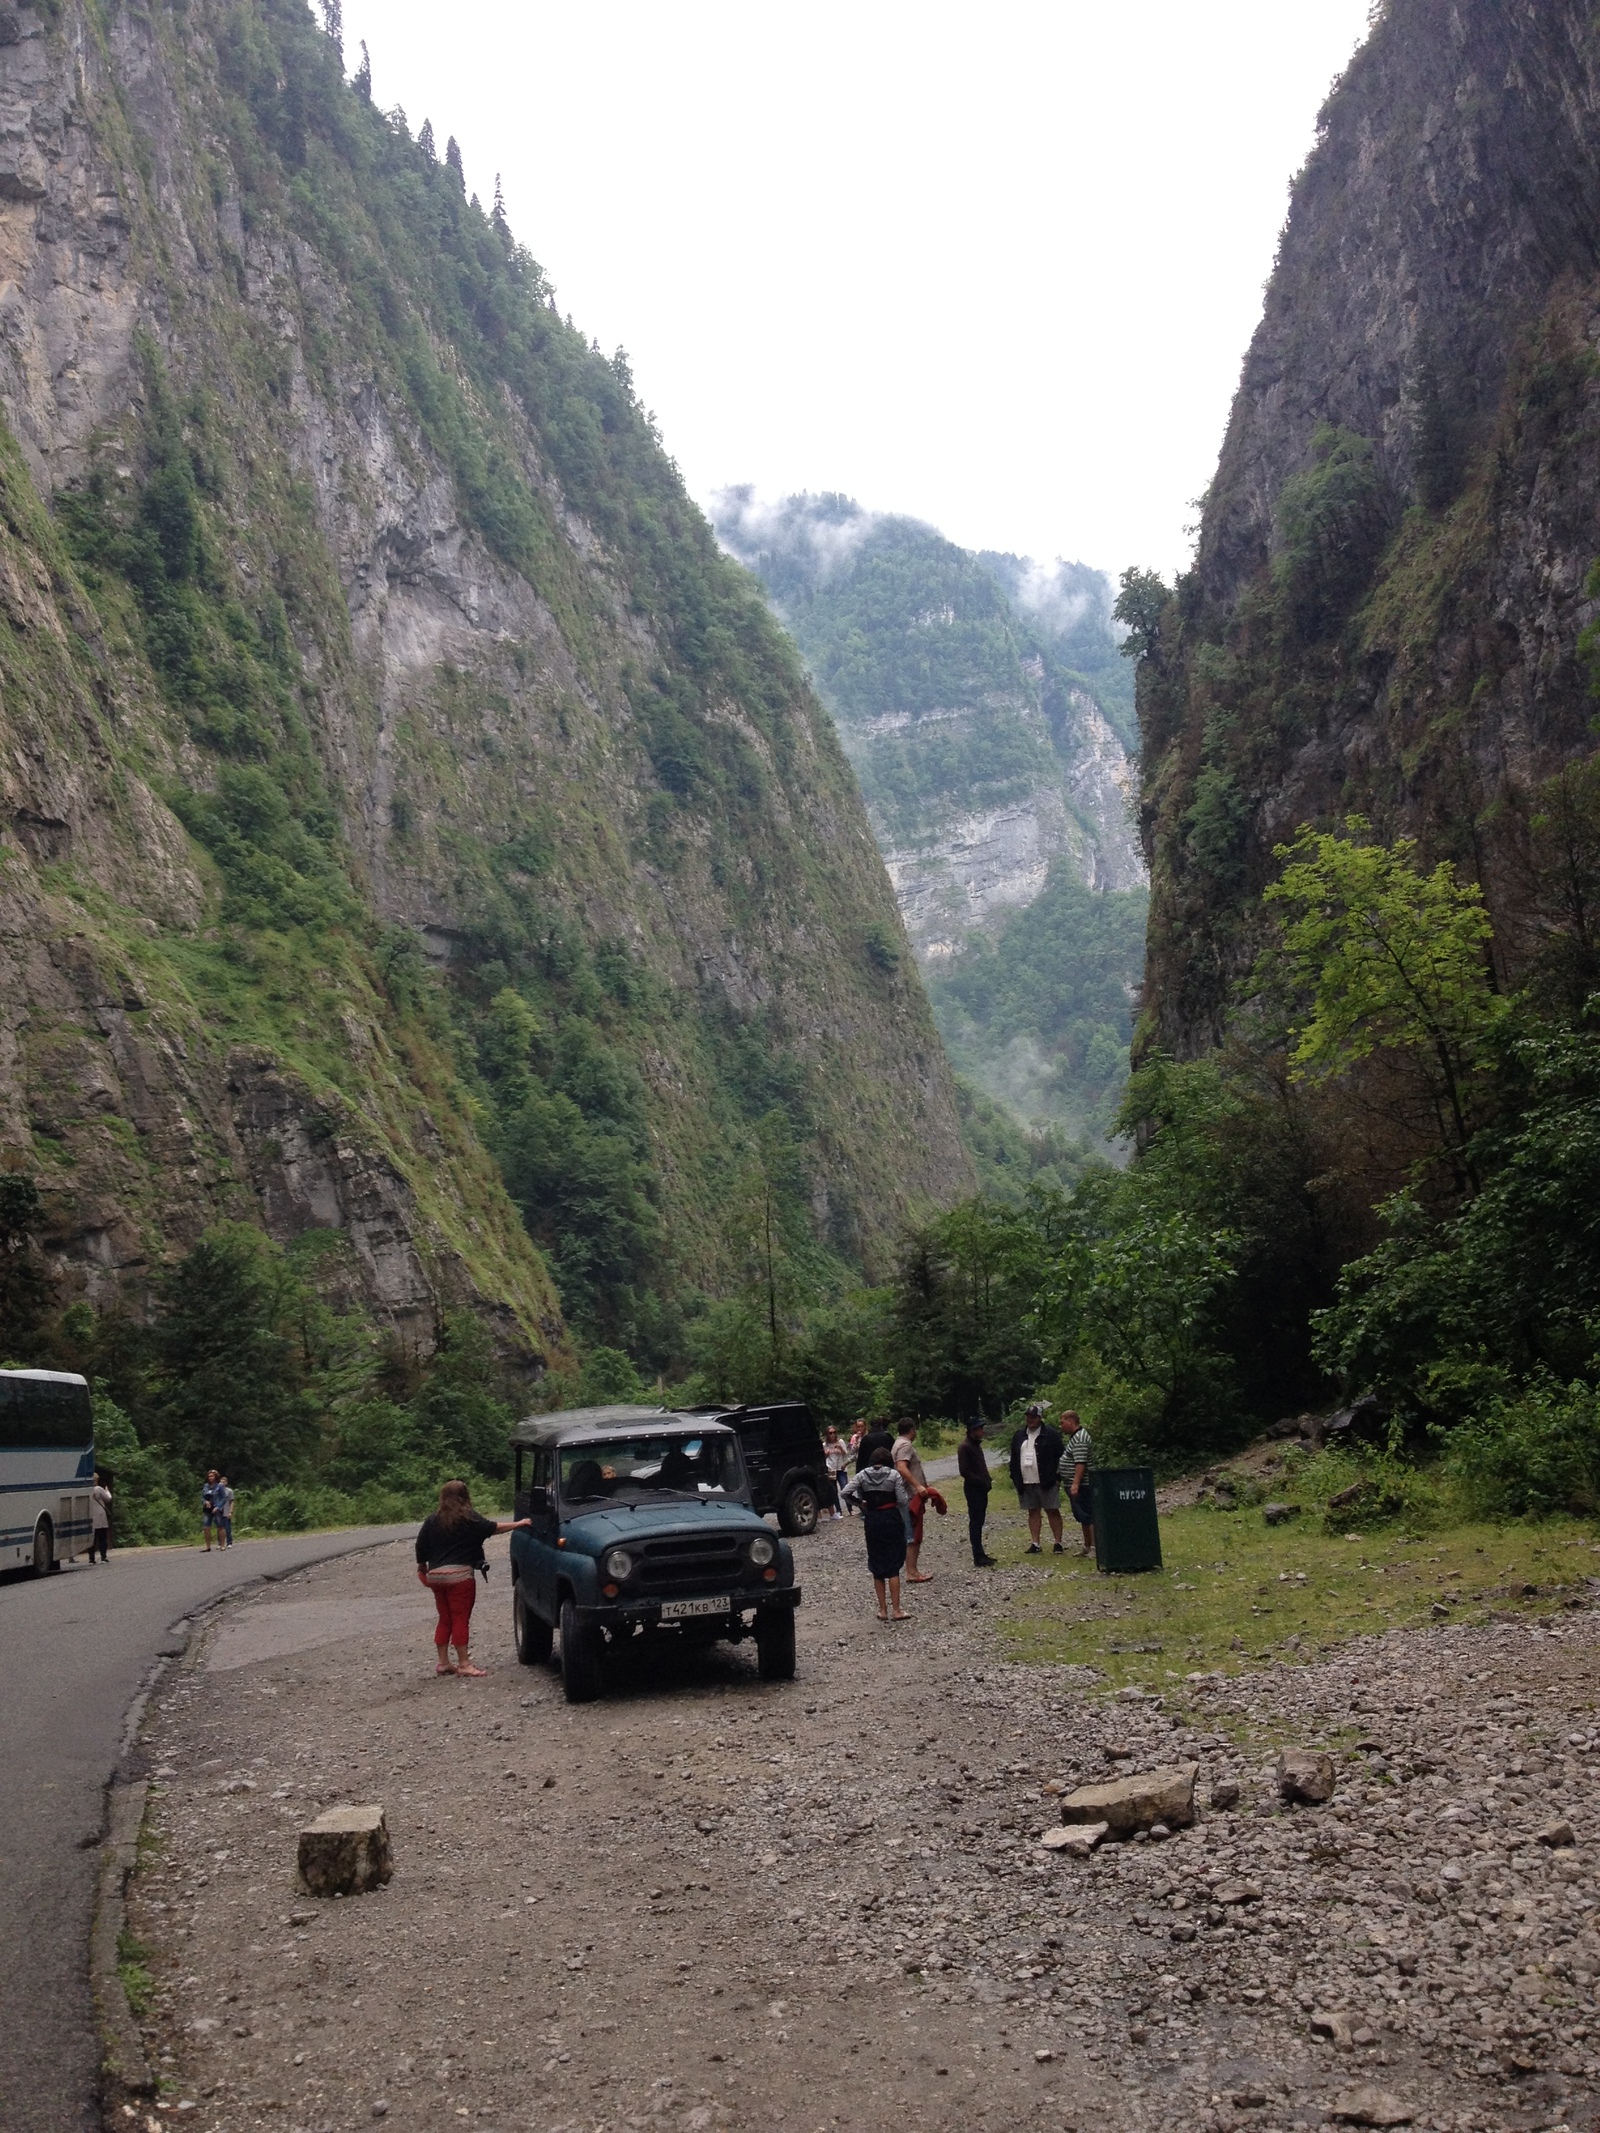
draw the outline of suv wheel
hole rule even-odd
[[[756,1635],[759,1675],[762,1680],[790,1680],[796,1672],[796,1632],[794,1611],[775,1609],[759,1613],[756,1622]]]
[[[785,1495],[779,1514],[780,1527],[786,1535],[800,1537],[814,1533],[819,1522],[820,1500],[817,1488],[810,1481],[799,1481],[792,1485]]]
[[[577,1703],[595,1700],[601,1694],[601,1661],[602,1633],[597,1623],[581,1621],[571,1600],[563,1600],[560,1613],[560,1656],[564,1691],[567,1701]]]
[[[527,1606],[519,1587],[513,1591],[513,1626],[516,1655],[522,1665],[530,1667],[546,1663],[552,1654],[553,1628]]]

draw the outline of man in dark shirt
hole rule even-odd
[[[970,1540],[975,1567],[993,1567],[997,1560],[986,1553],[984,1529],[992,1483],[982,1445],[985,1423],[981,1414],[968,1418],[965,1436],[957,1451],[958,1471],[961,1477],[968,1510]]]
[[[891,1454],[895,1439],[893,1431],[881,1426],[873,1426],[861,1440],[856,1461],[856,1470],[858,1474],[878,1463],[892,1464]]]

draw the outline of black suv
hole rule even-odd
[[[822,1506],[833,1499],[821,1438],[807,1406],[797,1401],[771,1405],[696,1409],[736,1430],[742,1444],[754,1508],[760,1513],[776,1512],[783,1533],[802,1537],[816,1531]]]

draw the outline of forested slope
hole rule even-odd
[[[745,576],[722,558],[615,358],[589,347],[495,209],[464,197],[459,156],[380,109],[299,0],[200,0],[143,7],[55,0],[0,14],[0,518],[0,1164],[19,1179],[1,1227],[14,1265],[8,1349],[73,1306],[53,1352],[105,1364],[109,1323],[141,1324],[172,1268],[218,1220],[337,1240],[320,1289],[424,1364],[456,1309],[491,1323],[504,1364],[570,1363],[567,1324],[660,1366],[679,1351],[684,1308],[742,1279],[751,1211],[770,1187],[813,1250],[842,1271],[883,1265],[904,1214],[945,1201],[969,1179],[946,1066],[848,764],[792,653]]]

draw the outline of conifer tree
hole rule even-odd
[[[493,227],[500,236],[505,237],[509,236],[509,230],[502,189],[501,176],[497,172],[495,181],[491,221]]]
[[[342,0],[321,0],[321,7],[326,35],[333,44],[342,64],[343,56],[343,33]]]
[[[354,76],[352,85],[359,96],[370,104],[372,93],[372,74],[370,58],[366,42],[362,39],[361,46],[362,58]]]
[[[437,159],[434,133],[430,118],[425,118],[417,138],[417,145],[432,165]]]
[[[445,160],[447,170],[453,178],[459,191],[465,192],[464,170],[461,152],[457,141],[452,134],[447,141]]]

